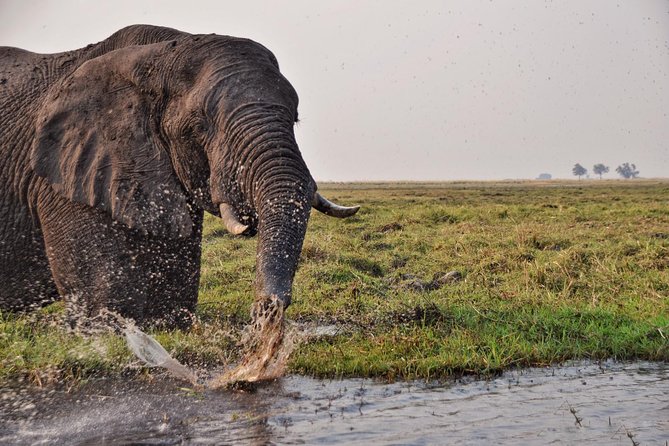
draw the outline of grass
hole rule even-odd
[[[363,208],[353,219],[337,220],[313,212],[294,286],[294,300],[287,314],[290,319],[316,324],[338,324],[341,333],[304,343],[292,357],[292,372],[321,376],[366,376],[390,379],[439,378],[466,373],[489,374],[514,366],[540,365],[576,358],[601,358],[669,360],[669,181],[636,180],[632,181],[586,181],[463,183],[322,184],[321,193],[342,204],[361,204]],[[160,332],[156,334],[165,347],[186,363],[210,366],[234,360],[239,329],[248,321],[254,274],[255,240],[229,237],[217,220],[208,215],[205,224],[198,324],[187,332]],[[55,321],[59,312],[58,304],[30,316],[0,315],[0,380],[24,375],[37,382],[47,376],[79,378],[98,373],[126,373],[133,360],[119,337],[108,335],[85,339],[65,332]]]

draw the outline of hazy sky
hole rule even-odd
[[[643,177],[669,176],[669,0],[384,1],[196,1],[0,0],[0,45],[16,46],[39,52],[55,52],[78,48],[103,39],[126,24],[145,23],[168,26],[194,33],[218,33],[253,38],[266,46],[277,55],[282,71],[300,94],[300,119],[297,134],[303,156],[317,180],[431,180],[533,178],[544,171],[556,177],[571,177],[572,164],[579,162],[591,171],[593,163],[602,162],[612,167],[608,177],[615,177],[615,167],[625,161],[635,162]]]

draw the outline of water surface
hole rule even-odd
[[[492,380],[467,379],[440,383],[406,382],[387,384],[361,379],[319,380],[297,376],[289,376],[253,389],[239,390],[207,390],[201,393],[182,388],[184,384],[167,378],[143,381],[96,380],[75,391],[5,386],[0,395],[0,444],[336,444],[611,444],[632,445],[629,435],[640,444],[665,445],[669,438],[669,365],[654,363],[577,363],[560,367],[512,371]]]

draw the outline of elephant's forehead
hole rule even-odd
[[[252,60],[256,62],[266,62],[278,69],[278,63],[276,58],[271,51],[261,44],[249,39],[230,36],[224,36],[213,34],[202,36],[193,36],[189,46],[192,46],[192,50],[199,54],[203,54],[209,57],[213,60],[218,60],[224,62],[233,62],[239,60]]]
[[[263,46],[251,40],[228,36],[208,35],[206,36],[191,36],[177,53],[176,63],[172,65],[182,89],[180,102],[188,107],[201,107],[204,101],[205,109],[212,115],[226,112],[228,108],[248,103],[262,103],[281,104],[293,110],[297,109],[298,99],[297,93],[287,79],[281,74],[274,55]]]
[[[297,108],[298,102],[297,93],[287,79],[277,70],[272,67],[245,63],[232,66],[213,72],[208,78],[206,83],[202,87],[207,108],[211,110],[220,106],[220,104],[230,103],[234,105],[251,102],[266,102],[282,104],[292,109]]]

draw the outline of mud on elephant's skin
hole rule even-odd
[[[290,304],[292,283],[311,207],[338,218],[353,215],[359,208],[338,206],[321,197],[301,156],[292,130],[297,118],[298,95],[280,72],[275,56],[260,44],[246,39],[215,35],[193,35],[167,28],[140,25],[123,28],[104,41],[75,51],[46,55],[0,46],[0,306],[1,310],[29,310],[63,297],[90,317],[107,308],[138,321],[180,326],[188,325],[197,300],[204,210],[222,218],[231,234],[258,235],[255,299],[280,298],[286,305]]]

